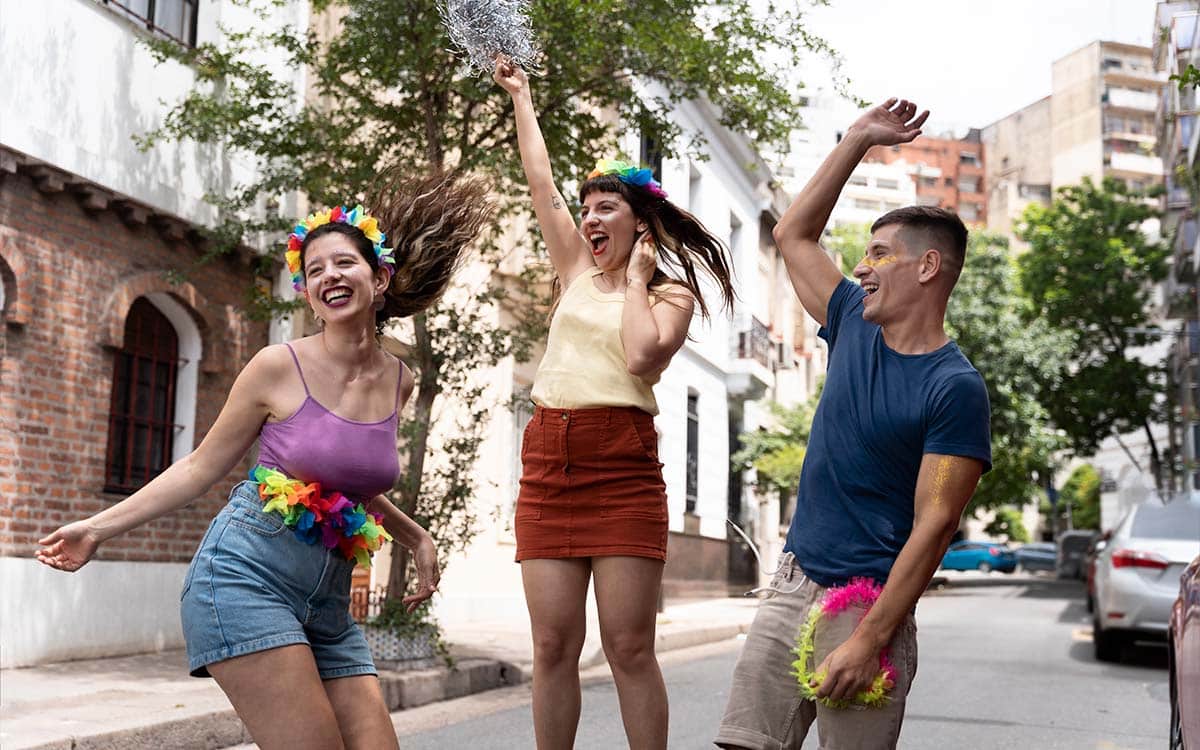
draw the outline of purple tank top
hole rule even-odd
[[[354,501],[365,501],[392,488],[400,473],[397,445],[397,428],[400,384],[397,385],[396,406],[392,415],[383,421],[366,423],[345,419],[329,411],[312,397],[294,349],[287,343],[307,395],[299,409],[284,421],[264,423],[260,431],[258,464],[277,469],[293,478],[308,482],[319,482],[324,491],[338,490]]]

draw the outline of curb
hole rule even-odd
[[[236,713],[232,708],[105,733],[67,738],[29,747],[25,750],[143,750],[148,747],[164,750],[218,750],[253,742]],[[398,672],[380,669],[378,675],[389,712],[393,712],[527,682],[532,674],[532,664],[515,664],[495,658],[458,658],[454,667],[435,667]],[[702,628],[667,628],[656,635],[655,652],[661,653],[729,639],[748,631],[749,623],[710,626]],[[607,662],[603,649],[598,645],[580,659],[580,670]]]
[[[234,710],[229,709],[122,730],[79,737],[71,737],[34,746],[27,750],[142,750],[149,748],[168,750],[214,750],[253,742]],[[499,660],[471,658],[458,660],[453,668],[439,667],[400,672],[379,670],[379,678],[389,712],[400,710],[520,683],[524,678],[522,670]]]

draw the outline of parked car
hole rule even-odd
[[[1111,536],[1111,530],[1096,537],[1089,546],[1086,557],[1086,608],[1088,613],[1092,613],[1094,609],[1095,595],[1095,572],[1097,555],[1103,550]]]
[[[1056,571],[1057,547],[1053,542],[1037,542],[1023,545],[1015,551],[1016,561],[1023,571]]]
[[[1086,576],[1086,557],[1087,551],[1097,536],[1097,532],[1090,530],[1071,530],[1061,533],[1057,540],[1057,576],[1061,578],[1084,580]]]
[[[1095,605],[1093,615],[1093,637],[1096,659],[1104,661],[1117,661],[1126,642],[1136,637],[1166,638],[1172,605],[1177,595],[1180,576],[1191,561],[1200,551],[1200,503],[1183,498],[1165,504],[1153,498],[1132,508],[1115,528],[1107,544],[1097,555],[1095,575]]]
[[[1169,624],[1169,679],[1171,704],[1170,745],[1171,750],[1181,750],[1188,747],[1200,749],[1200,556],[1196,556],[1180,577],[1179,593],[1172,608]]]
[[[1013,552],[1001,544],[985,542],[963,540],[950,545],[943,558],[941,568],[949,570],[976,570],[987,572],[994,570],[1010,573],[1016,568],[1017,560]]]

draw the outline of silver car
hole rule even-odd
[[[1118,661],[1125,644],[1137,637],[1166,639],[1171,607],[1178,593],[1180,575],[1190,561],[1200,553],[1200,504],[1185,496],[1165,504],[1154,498],[1134,507],[1115,528],[1108,543],[1096,557],[1093,626],[1095,657],[1103,661]]]

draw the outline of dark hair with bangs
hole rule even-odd
[[[909,206],[890,211],[877,219],[871,227],[872,233],[883,227],[896,224],[901,225],[898,235],[908,250],[918,253],[927,248],[937,249],[942,257],[942,266],[947,270],[952,287],[957,281],[964,265],[968,232],[962,220],[953,211],[931,206]]]
[[[454,274],[464,261],[475,238],[493,220],[495,212],[486,183],[481,178],[466,178],[455,172],[436,173],[421,177],[412,177],[410,171],[396,167],[383,171],[367,194],[368,204],[394,250],[396,266],[388,287],[384,293],[384,307],[376,313],[376,330],[380,334],[387,320],[411,316],[432,306],[447,288]],[[301,269],[309,242],[321,236],[335,233],[348,237],[373,271],[380,266],[373,244],[359,228],[348,224],[331,222],[318,227],[307,234],[300,247]]]
[[[580,203],[593,192],[618,193],[630,205],[636,217],[645,222],[659,249],[659,256],[668,269],[674,270],[678,275],[670,275],[661,268],[656,268],[649,285],[651,289],[673,283],[686,288],[694,297],[703,317],[710,318],[709,308],[700,291],[698,269],[714,279],[720,292],[722,307],[732,307],[736,295],[732,283],[731,263],[728,248],[705,228],[696,217],[662,197],[654,195],[644,188],[623,183],[615,174],[604,174],[585,180],[579,190]],[[657,292],[664,301],[670,301],[670,293]]]

